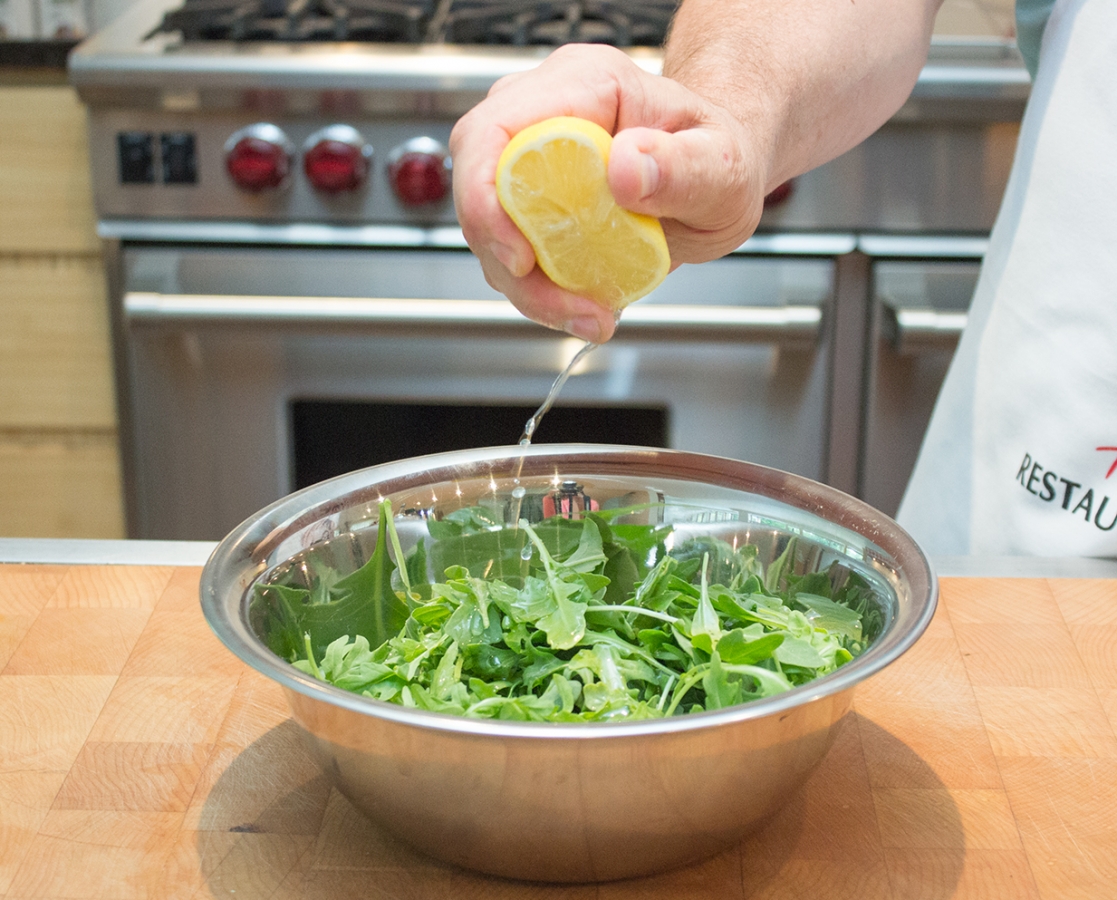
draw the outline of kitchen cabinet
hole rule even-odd
[[[112,538],[123,533],[109,333],[103,271],[92,205],[84,111],[62,73],[0,69],[0,284],[0,496],[0,535],[11,536]]]

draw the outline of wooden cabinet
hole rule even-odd
[[[23,83],[0,72],[0,404],[0,536],[113,538],[124,536],[107,307],[99,241],[96,236],[89,175],[84,110],[72,89],[62,83]]]

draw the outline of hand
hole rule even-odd
[[[555,286],[535,264],[533,249],[498,203],[494,183],[497,160],[511,137],[530,124],[557,115],[574,115],[596,122],[614,134],[608,169],[609,187],[620,206],[662,219],[673,265],[713,260],[735,249],[750,236],[758,223],[768,183],[770,148],[760,144],[733,115],[670,79],[645,73],[624,52],[602,45],[569,45],[555,50],[535,69],[499,80],[484,101],[457,122],[450,139],[456,211],[468,244],[480,260],[489,284],[506,295],[521,312],[540,323],[598,343],[610,339],[615,327],[613,312]]]

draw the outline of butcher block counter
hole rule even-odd
[[[1117,579],[1104,564],[1055,566],[1009,565],[996,572],[977,564],[941,567],[941,605],[927,633],[905,657],[856,691],[853,711],[820,769],[774,821],[728,853],[657,878],[597,885],[553,886],[502,881],[455,869],[417,855],[368,823],[328,784],[304,752],[279,687],[240,663],[211,635],[199,611],[198,582],[207,547],[111,542],[1,542],[0,597],[0,899],[174,900],[199,897],[345,900],[495,898],[626,900],[630,898],[790,898],[929,900],[936,898],[1114,898],[1117,892]]]

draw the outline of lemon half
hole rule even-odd
[[[577,117],[556,117],[534,124],[515,135],[500,157],[496,173],[496,191],[502,206],[533,247],[538,265],[556,285],[617,311],[652,291],[669,274],[670,258],[662,226],[657,219],[618,207],[607,186],[606,172],[612,137],[599,125]]]

